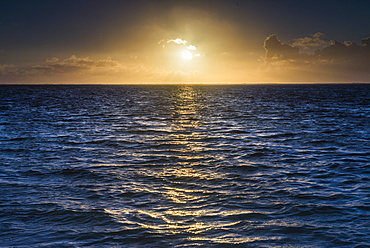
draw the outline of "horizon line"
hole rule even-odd
[[[100,83],[92,82],[80,83],[82,82],[76,83],[69,83],[65,82],[51,83],[25,83],[0,83],[0,86],[17,85],[288,85],[286,84],[293,85],[297,85],[328,84],[370,84],[370,81],[361,81],[357,82],[353,81],[337,82],[314,82],[310,81],[304,82],[284,82],[281,81],[277,82],[131,82],[109,83]]]

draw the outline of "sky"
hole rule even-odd
[[[0,84],[90,83],[109,84],[134,83],[175,83],[180,82],[209,83],[310,82],[316,83],[337,82],[370,82],[370,0],[337,1],[325,0],[258,0],[253,1],[245,0],[78,0],[51,1],[47,0],[1,0],[0,5]]]

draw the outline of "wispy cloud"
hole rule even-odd
[[[58,62],[59,60],[59,58],[54,57],[50,59],[45,60],[47,61],[45,62]]]
[[[178,39],[173,39],[167,40],[167,43],[171,43],[172,42],[179,45],[184,45],[188,42],[187,41],[180,38],[176,38]]]
[[[191,81],[196,79],[198,72],[192,71],[185,72],[173,70],[168,70],[139,63],[124,64],[110,58],[94,60],[89,57],[80,57],[73,55],[68,58],[62,59],[55,57],[46,60],[44,64],[21,68],[9,64],[0,65],[0,82],[5,83],[114,83],[137,82],[170,82]]]
[[[92,75],[105,74],[109,72],[112,73],[122,72],[128,69],[117,61],[113,60],[109,56],[107,59],[103,59],[94,61],[88,57],[78,57],[73,55],[67,59],[61,60],[58,58],[47,59],[45,65],[35,65],[25,71],[28,76],[50,76],[56,74],[73,75],[71,74],[77,75],[79,74],[88,77]]]
[[[292,45],[296,47],[299,47],[304,49],[308,49],[312,47],[319,48],[317,47],[321,47],[327,44],[327,42],[321,38],[325,36],[323,33],[319,32],[310,37],[307,37],[295,39]]]
[[[17,70],[16,66],[15,65],[7,64],[3,64],[1,65],[0,63],[0,76],[10,76],[15,74]]]
[[[188,50],[195,50],[198,48],[194,47],[196,46],[190,45],[186,47]]]
[[[179,38],[175,38],[177,39],[164,39],[159,41],[158,44],[161,44],[164,48],[166,45],[164,44],[171,44],[179,45],[184,48],[188,50],[192,50],[193,51],[197,50],[197,47],[193,45],[189,44],[190,43],[186,40]]]

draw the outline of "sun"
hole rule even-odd
[[[182,52],[182,58],[186,60],[192,60],[193,58],[193,56],[191,52],[187,50],[186,50]]]

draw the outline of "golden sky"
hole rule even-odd
[[[230,0],[200,1],[191,0],[187,1],[166,0],[150,1],[145,0],[131,1],[78,1],[5,1],[1,3],[0,31],[3,34],[0,39],[0,83],[134,83],[219,82],[223,83],[260,82],[368,82],[370,67],[370,40],[369,1],[355,1],[350,4],[346,1],[313,1],[303,3],[298,6],[295,1],[234,1]]]

